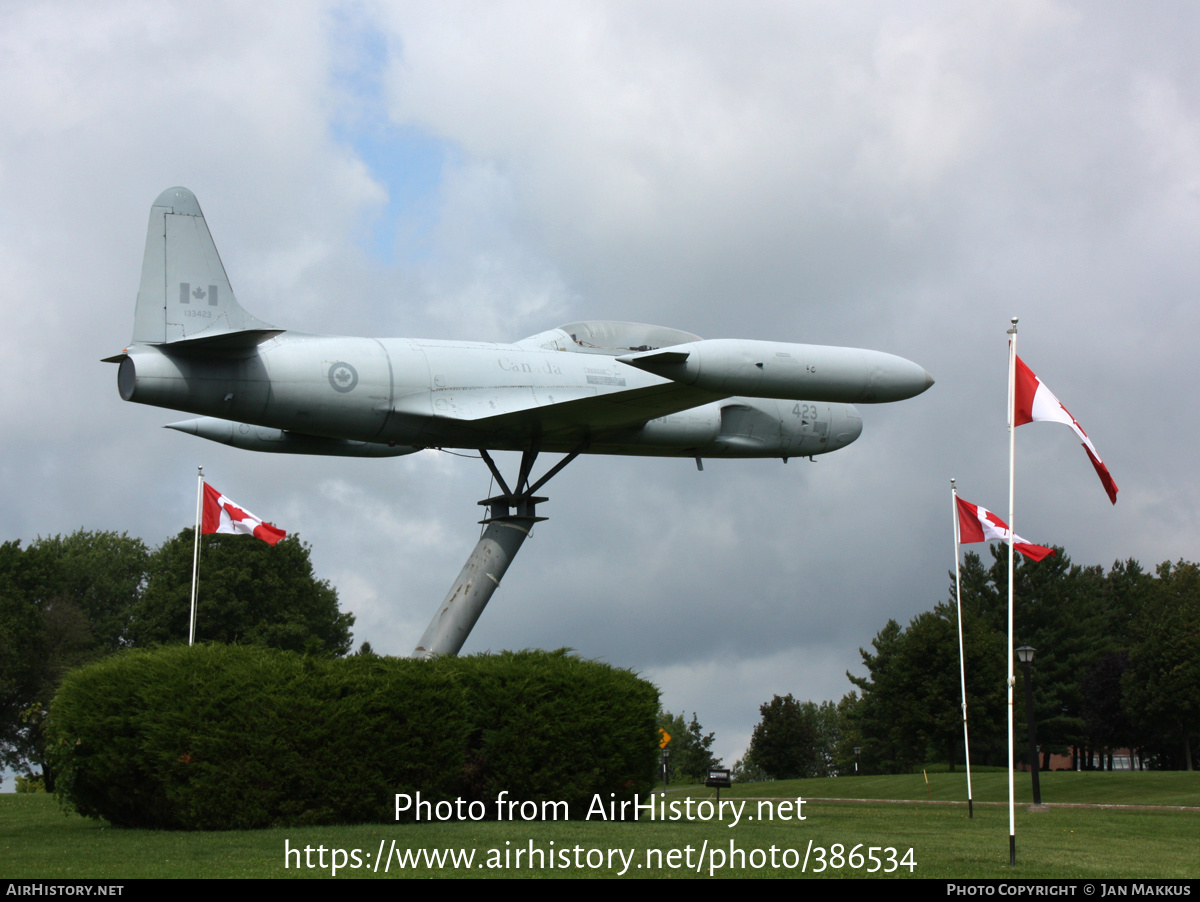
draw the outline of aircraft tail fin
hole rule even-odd
[[[195,343],[212,346],[250,345],[282,331],[250,315],[237,302],[195,195],[186,188],[176,187],[165,190],[152,204],[135,315],[133,342],[155,344]]]

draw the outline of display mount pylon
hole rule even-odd
[[[539,497],[534,494],[585,449],[582,444],[561,460],[536,482],[530,485],[528,480],[538,453],[537,447],[523,451],[516,491],[510,490],[488,452],[481,449],[480,454],[503,492],[477,503],[488,508],[488,515],[480,522],[485,528],[457,578],[438,608],[410,657],[427,658],[458,653],[535,523],[548,518],[536,516],[536,504],[548,501],[547,497]]]

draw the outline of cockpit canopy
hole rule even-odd
[[[584,321],[564,325],[558,328],[568,334],[578,349],[619,354],[651,350],[701,340],[697,335],[681,330],[647,324],[613,321]]]

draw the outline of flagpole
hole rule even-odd
[[[196,620],[198,577],[198,562],[200,546],[202,507],[204,482],[203,467],[199,465],[198,473],[196,513],[194,535],[194,546],[189,637],[189,646],[194,645],[194,639]]]
[[[1007,651],[1008,673],[1007,679],[1009,835],[1010,866],[1015,866],[1015,797],[1014,774],[1014,687],[1015,683],[1014,660],[1014,550],[1013,546],[1015,533],[1014,500],[1015,465],[1015,384],[1017,327],[1018,317],[1013,317],[1011,321],[1009,349],[1008,396],[1007,412],[1009,433],[1009,477],[1008,560],[1008,643]]]
[[[969,818],[973,818],[973,800],[970,765],[967,706],[965,679],[965,659],[960,577],[960,527],[955,480],[952,476],[950,481],[952,490],[952,501],[955,559],[955,582],[958,625],[958,634],[960,661],[960,675],[964,740],[964,753],[967,781]]]

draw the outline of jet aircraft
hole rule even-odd
[[[271,452],[367,457],[393,457],[432,447],[478,450],[503,492],[480,503],[489,507],[488,528],[414,654],[456,653],[534,521],[537,490],[580,453],[688,457],[702,469],[702,458],[809,458],[845,447],[860,437],[863,420],[854,406],[913,398],[934,383],[927,371],[909,360],[877,351],[765,341],[701,338],[683,330],[634,323],[602,321],[575,322],[510,344],[439,340],[357,338],[306,334],[269,325],[244,310],[235,297],[197,200],[188,189],[165,190],[152,204],[131,344],[106,362],[119,363],[118,386],[122,399],[198,414],[168,427],[240,448]],[[494,450],[518,451],[523,454],[515,487],[510,490],[490,455]],[[567,455],[542,478],[531,483],[533,462],[542,450]]]

